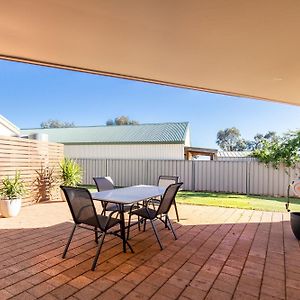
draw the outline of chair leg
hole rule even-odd
[[[72,239],[76,228],[77,226],[75,223],[74,226],[72,230],[71,234],[69,238],[66,246],[64,250],[62,258],[65,258],[67,252]]]
[[[166,214],[166,219],[169,223],[169,227],[170,227],[175,239],[176,241],[177,239],[177,237],[173,227],[170,220],[168,216]]]
[[[143,219],[144,223],[143,231],[145,232],[146,229],[146,225],[147,219]]]
[[[101,202],[102,206],[102,210],[101,215],[105,215],[104,216],[106,215],[106,211],[107,203],[103,201]]]
[[[95,241],[98,245],[98,238],[97,231],[97,227],[94,228],[95,232]]]
[[[158,221],[159,220],[164,224],[165,228],[168,228],[166,229],[170,230],[169,226],[167,222],[166,216],[161,215],[161,217],[157,217]]]
[[[133,254],[134,252],[130,244],[127,239],[125,239],[125,243],[131,251]],[[111,233],[114,235],[118,237],[122,240],[123,243],[124,241],[122,235],[115,233]]]
[[[127,240],[126,239],[126,243],[131,252],[134,253],[133,249]]]
[[[130,213],[129,213],[128,225],[127,232],[127,241],[129,238],[130,230],[130,226],[131,218],[132,214]]]
[[[158,233],[156,229],[155,224],[154,225],[153,220],[150,219],[151,224],[157,240],[160,246],[161,250],[163,250],[163,247],[158,235]]]
[[[165,216],[165,223],[164,221],[165,225],[165,229],[166,228],[170,229],[167,222],[169,222],[167,220],[167,216]]]
[[[141,219],[140,221],[140,216],[138,216],[138,230],[140,231],[141,230],[140,225]]]
[[[177,219],[178,223],[180,221],[179,216],[179,215],[178,211],[177,206],[175,199],[173,202],[176,214]]]
[[[92,266],[91,270],[94,271],[96,267],[97,263],[100,253],[104,240],[106,234],[104,231],[103,234],[101,236],[100,242],[99,242],[96,253]]]

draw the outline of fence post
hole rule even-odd
[[[108,159],[105,159],[105,176],[108,176]]]
[[[246,164],[246,194],[249,195],[250,193],[250,161],[247,161]]]
[[[195,192],[195,161],[192,161],[192,191]]]

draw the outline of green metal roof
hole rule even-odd
[[[110,126],[75,127],[73,128],[57,128],[43,129],[39,128],[35,129],[21,129],[21,135],[28,135],[36,133],[44,133],[49,135],[49,141],[67,144],[124,144],[147,143],[184,143],[186,136],[188,126],[188,122],[182,122],[178,123],[168,123],[148,124],[132,125]]]

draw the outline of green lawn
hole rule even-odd
[[[279,198],[263,196],[251,196],[235,194],[216,193],[208,192],[195,192],[181,191],[177,194],[176,201],[178,203],[188,204],[195,205],[200,205],[215,206],[237,208],[255,210],[269,211],[286,212],[285,205],[287,198]],[[295,198],[291,199],[292,203],[290,206],[291,211],[300,211],[300,199]],[[90,185],[88,186],[84,186],[92,192],[97,191],[94,185]]]
[[[279,198],[263,196],[251,196],[235,194],[216,193],[206,192],[191,192],[183,191],[179,192],[176,198],[176,202],[180,203],[196,205],[201,205],[216,206],[238,208],[256,210],[271,211],[286,212],[285,205],[287,198]],[[292,199],[292,203],[289,208],[293,211],[300,211],[300,199]]]

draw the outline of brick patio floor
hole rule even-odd
[[[92,232],[79,229],[75,235],[66,259],[62,259],[61,255],[72,226],[69,212],[66,203],[47,203],[22,208],[21,214],[17,217],[9,219],[0,218],[0,299],[111,299],[159,299],[163,300],[178,299],[300,299],[300,251],[298,242],[291,233],[288,214],[209,207],[179,206],[181,216],[183,220],[179,223],[174,223],[179,240],[175,241],[170,231],[163,228],[162,224],[158,224],[159,232],[165,248],[161,252],[149,225],[145,233],[133,228],[130,242],[136,252],[123,254],[120,240],[114,237],[108,237],[104,244],[96,271],[92,272],[90,268],[96,249]]]

